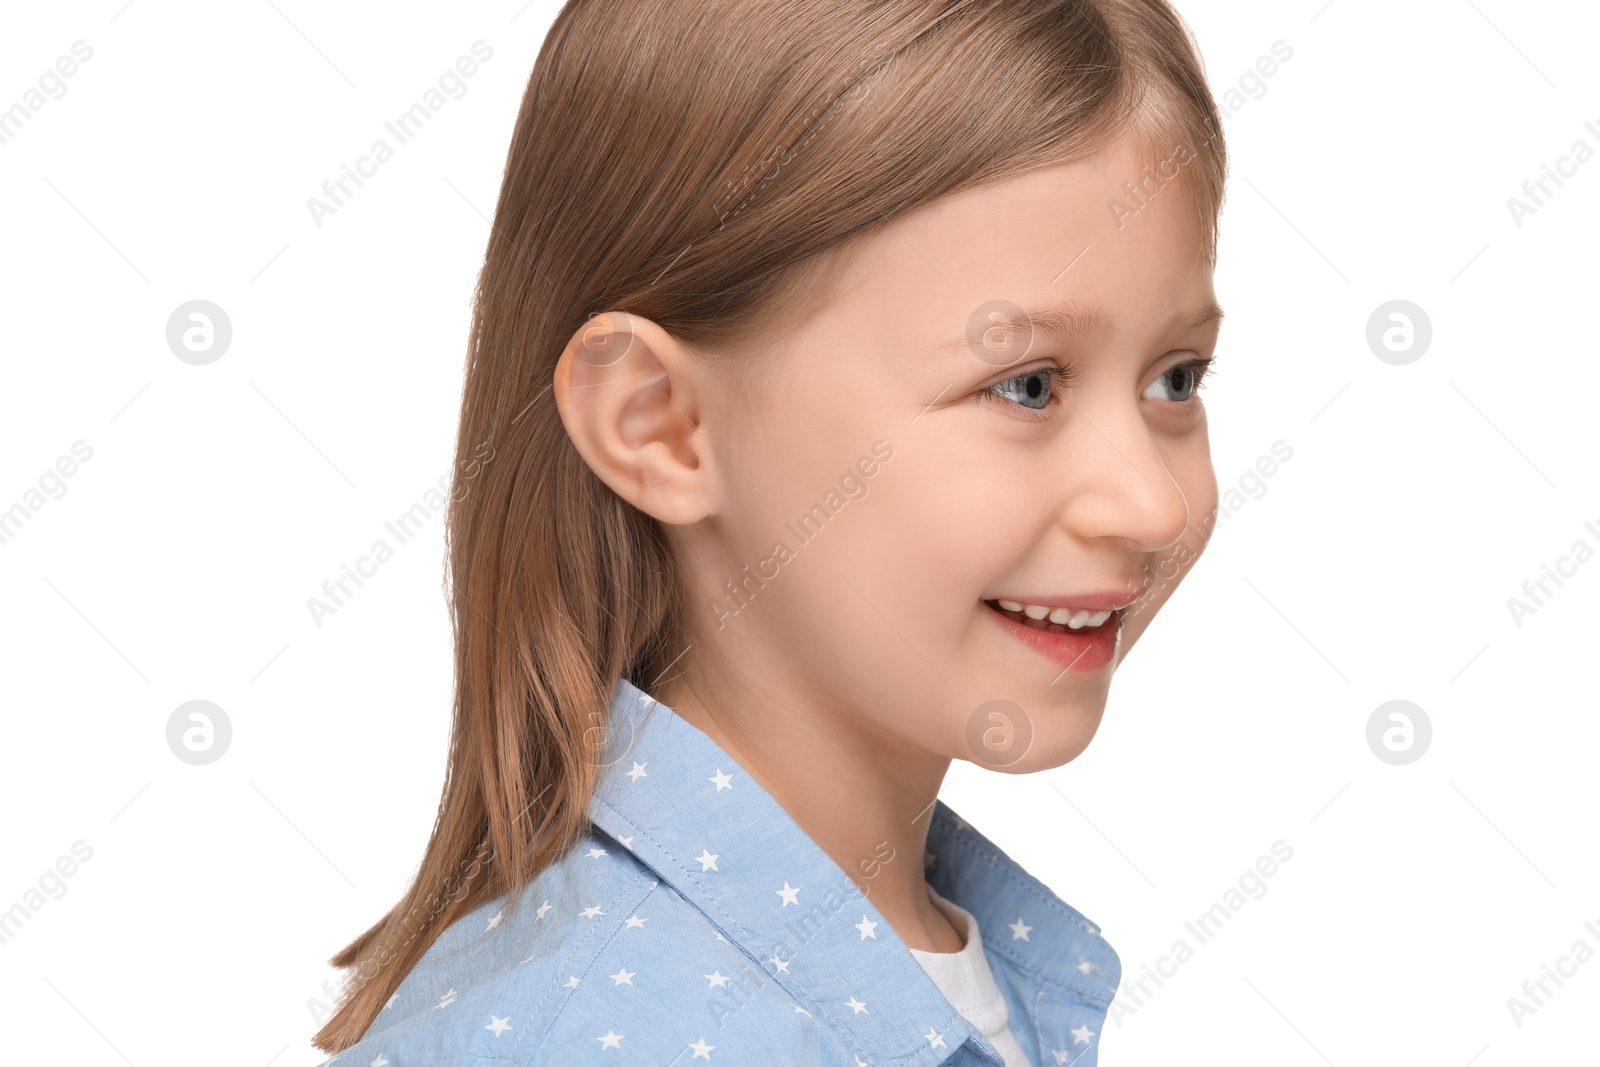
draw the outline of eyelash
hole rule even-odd
[[[1030,371],[1012,378],[993,383],[977,393],[979,400],[994,403],[1008,403],[1026,417],[1040,421],[1054,417],[1045,409],[1033,409],[992,392],[998,387],[1040,375],[1048,375],[1052,385],[1052,398],[1056,388],[1066,389],[1076,382],[1080,371],[1076,364],[1068,364],[1064,366],[1051,365]],[[1195,379],[1189,400],[1174,402],[1191,406],[1196,401],[1196,395],[1212,373],[1213,356],[1193,359],[1172,365],[1164,374],[1183,367],[1192,369]]]

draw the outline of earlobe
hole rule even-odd
[[[694,354],[657,324],[637,315],[613,311],[594,315],[572,335],[556,367],[552,385],[556,404],[568,437],[596,475],[623,499],[663,522],[686,526],[712,513],[715,450],[706,439],[704,401],[708,383]]]

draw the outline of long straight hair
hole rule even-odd
[[[453,920],[501,895],[513,908],[523,887],[585,834],[617,678],[649,691],[683,656],[679,576],[656,521],[616,496],[588,467],[567,437],[550,391],[555,365],[574,333],[593,315],[620,310],[650,319],[686,344],[727,352],[748,346],[841,255],[897,216],[964,189],[1089,155],[1130,131],[1162,159],[1183,148],[1181,194],[1199,216],[1213,257],[1226,165],[1220,120],[1189,32],[1164,0],[567,0],[543,42],[520,107],[475,297],[456,449],[459,470],[445,521],[455,680],[452,735],[439,813],[415,879],[393,909],[330,960],[348,972],[337,1010],[312,1040],[330,1054],[358,1042],[405,975]],[[1118,196],[1154,195],[1147,173]]]

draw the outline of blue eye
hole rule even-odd
[[[1213,359],[1209,358],[1197,358],[1173,366],[1151,384],[1151,389],[1157,389],[1164,386],[1181,395],[1173,396],[1150,395],[1147,391],[1144,399],[1164,399],[1180,403],[1190,403],[1206,378]]]
[[[1060,366],[1051,365],[1032,370],[1013,378],[988,386],[979,394],[982,399],[992,402],[997,398],[1006,401],[1028,413],[1031,418],[1049,418],[1044,412],[1050,401],[1053,388],[1067,389],[1076,379],[1079,371],[1074,365]]]

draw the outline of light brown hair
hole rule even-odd
[[[656,521],[618,497],[590,469],[569,441],[550,392],[554,366],[575,333],[592,315],[617,310],[649,318],[687,345],[738,354],[796,309],[843,253],[895,217],[955,192],[1089,154],[1134,130],[1155,160],[1188,152],[1179,183],[1202,220],[1212,256],[1226,167],[1219,117],[1188,32],[1165,0],[567,0],[543,42],[516,121],[475,301],[456,449],[459,462],[489,454],[453,492],[446,523],[456,688],[447,774],[437,819],[415,880],[392,910],[330,961],[351,970],[337,1011],[313,1040],[328,1053],[354,1045],[428,946],[459,916],[503,894],[513,908],[522,889],[585,833],[613,689],[620,676],[649,692],[686,652],[679,633],[679,578]]]

